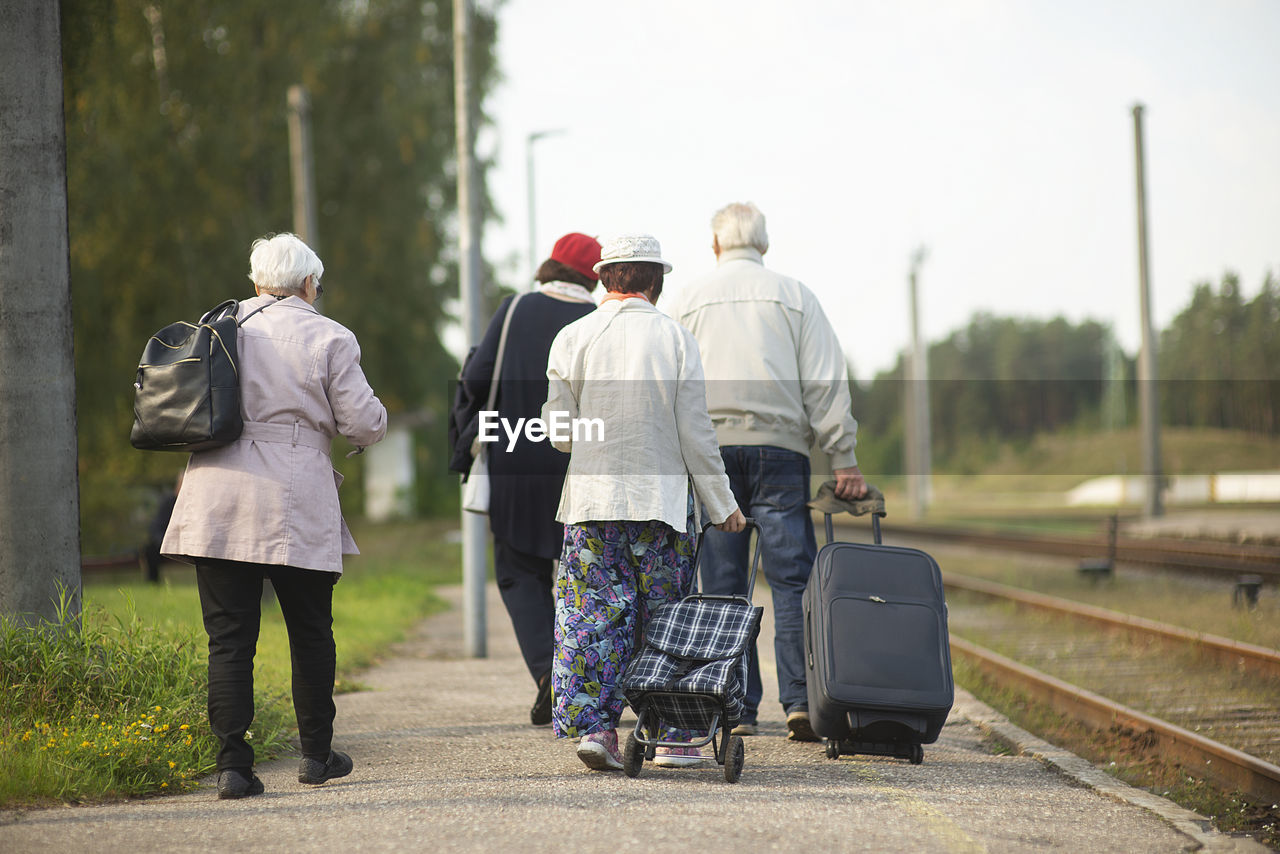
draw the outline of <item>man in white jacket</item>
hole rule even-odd
[[[755,518],[761,527],[764,572],[772,589],[779,696],[787,718],[789,739],[817,741],[809,721],[803,651],[802,596],[818,549],[809,510],[810,449],[815,443],[829,456],[836,478],[836,495],[847,500],[865,496],[867,489],[855,457],[857,421],[853,418],[845,361],[837,336],[813,293],[800,282],[765,268],[762,259],[769,246],[764,215],[751,203],[733,203],[718,211],[711,220],[717,269],[691,284],[674,315],[697,339],[707,382],[707,403],[736,501],[746,514]],[[748,566],[748,533],[707,532],[701,571],[704,593],[746,593]],[[752,651],[745,711],[735,734],[755,735],[757,710],[763,692],[757,657]]]

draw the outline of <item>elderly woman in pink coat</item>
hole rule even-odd
[[[342,555],[359,553],[341,514],[337,489],[342,477],[331,467],[330,441],[339,434],[361,449],[384,438],[388,415],[360,369],[360,348],[352,332],[316,311],[324,266],[313,250],[291,233],[255,240],[249,261],[257,297],[239,304],[238,346],[244,434],[230,445],[192,454],[161,550],[167,556],[194,563],[205,627],[209,637],[208,707],[211,729],[221,743],[217,758],[219,798],[238,798],[262,793],[263,785],[253,772],[253,749],[245,741],[253,716],[253,661],[258,637],[263,579],[269,577],[286,622],[292,656],[292,693],[302,749],[299,782],[314,785],[349,774],[354,764],[347,754],[333,750],[335,646],[332,630],[332,593],[342,571]]]

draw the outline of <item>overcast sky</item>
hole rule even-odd
[[[499,8],[499,60],[505,79],[486,107],[496,125],[478,144],[498,161],[489,186],[504,223],[486,231],[484,251],[507,285],[530,283],[526,147],[530,132],[558,130],[535,144],[536,256],[545,259],[556,237],[568,231],[653,233],[674,266],[660,308],[694,278],[713,268],[709,216],[728,201],[754,201],[767,216],[771,246],[765,264],[804,281],[818,294],[861,381],[888,367],[909,343],[908,269],[913,248],[928,247],[919,279],[923,332],[933,342],[964,326],[974,313],[1111,322],[1125,351],[1136,354],[1140,335],[1132,106],[1144,103],[1152,296],[1155,324],[1161,328],[1186,306],[1194,284],[1235,270],[1252,298],[1269,269],[1280,277],[1280,3],[1275,0],[938,0],[777,0],[509,0]]]

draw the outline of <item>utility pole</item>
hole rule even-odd
[[[69,596],[69,613],[78,619],[81,593],[75,388],[67,210],[66,159],[59,7],[57,0],[9,0],[0,6],[0,437],[0,613],[29,623],[55,619],[60,589]]]
[[[464,327],[468,347],[478,344],[485,332],[480,290],[481,255],[480,250],[480,203],[474,148],[473,110],[470,68],[471,0],[453,0],[456,144],[457,154],[457,186],[459,229],[459,285]],[[463,552],[464,619],[464,641],[467,652],[472,658],[487,657],[485,596],[488,572],[488,529],[486,517],[460,509]]]
[[[531,282],[536,275],[539,267],[540,255],[536,239],[535,167],[534,152],[534,144],[539,140],[548,136],[560,134],[562,130],[557,129],[539,131],[531,133],[527,136],[526,146],[527,188],[528,220],[528,232],[530,275]]]
[[[1144,503],[1144,515],[1149,518],[1162,516],[1164,512],[1162,491],[1163,481],[1161,455],[1157,358],[1157,343],[1153,332],[1149,277],[1149,255],[1148,250],[1143,129],[1143,104],[1135,104],[1132,110],[1134,124],[1140,300],[1141,346],[1138,363],[1138,383],[1143,462],[1146,485]]]
[[[909,276],[912,349],[905,395],[907,434],[906,443],[908,499],[913,519],[922,518],[930,502],[931,458],[931,440],[928,384],[927,346],[920,333],[918,289],[918,273],[928,253],[922,245],[912,253]]]
[[[310,116],[310,101],[307,89],[301,85],[289,86],[287,97],[291,171],[293,194],[293,228],[298,237],[315,251],[317,247],[318,236]]]

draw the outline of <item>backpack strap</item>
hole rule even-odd
[[[272,303],[268,303],[256,309],[237,322],[237,326],[243,326],[245,322],[256,314],[262,311]]]

